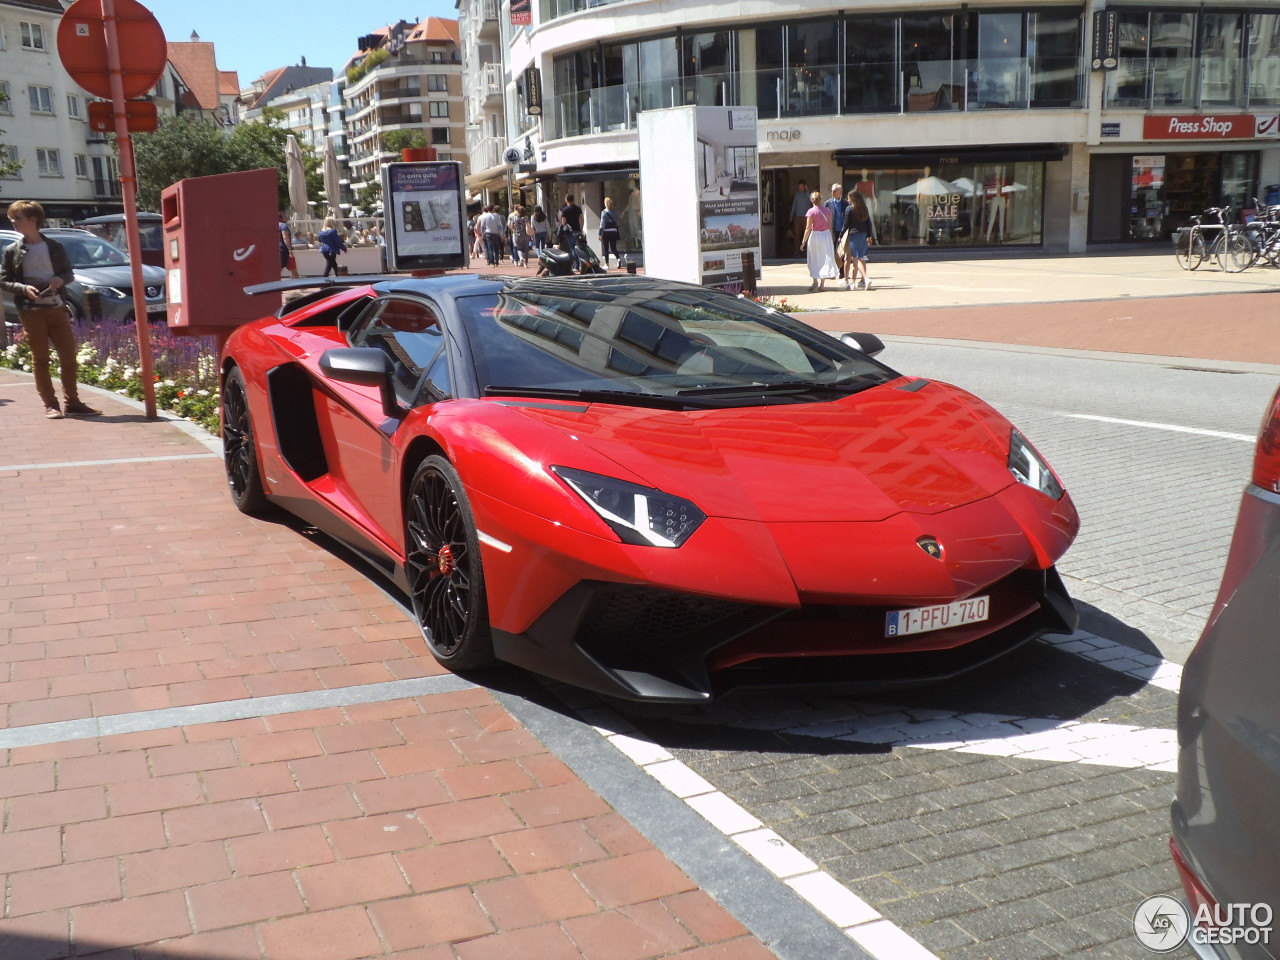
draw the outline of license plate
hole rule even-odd
[[[886,617],[885,637],[896,637],[933,631],[987,620],[989,616],[989,596],[981,596],[951,603],[887,612]]]
[[[157,304],[148,304],[146,307],[147,314],[167,312],[167,303],[159,303]]]

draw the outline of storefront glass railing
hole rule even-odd
[[[697,76],[615,84],[550,97],[544,108],[544,137],[548,140],[634,129],[639,111],[685,105],[714,106],[756,105],[761,120],[857,114],[1078,107],[1083,104],[1083,80],[1078,59],[1074,58],[1007,58],[842,64],[818,64],[733,72],[707,72]]]

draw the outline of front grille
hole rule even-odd
[[[584,615],[576,637],[580,645],[604,662],[617,665],[620,658],[630,661],[636,655],[651,654],[696,633],[719,634],[715,627],[754,607],[736,602],[667,592],[641,586],[623,585],[604,585],[595,593]]]

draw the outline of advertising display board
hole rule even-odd
[[[699,225],[701,283],[728,289],[741,281],[742,253],[753,250],[757,266],[761,263],[760,244],[760,197],[758,168],[756,107],[697,107],[697,153],[695,160],[698,171],[700,221]]]
[[[462,267],[467,265],[469,246],[465,237],[465,210],[461,164],[452,160],[385,164],[382,169],[385,231],[388,268],[394,271],[406,271]]]
[[[645,271],[650,275],[719,287],[736,293],[742,286],[742,253],[754,252],[757,272],[760,261],[760,202],[756,107],[686,107],[643,111],[638,117],[641,178],[663,183],[661,191],[645,190],[642,213],[646,223],[663,223],[663,243],[645,246]]]

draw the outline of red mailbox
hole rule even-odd
[[[280,279],[278,173],[274,168],[184,179],[163,190],[161,200],[164,240],[164,264],[167,272],[168,326],[177,333],[226,335],[230,329],[274,310],[269,299],[249,297],[242,290],[246,286]]]

